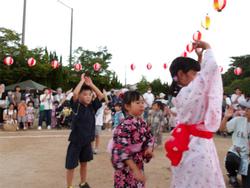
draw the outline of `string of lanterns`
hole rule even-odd
[[[10,66],[14,64],[14,59],[10,56],[6,56],[8,57],[5,57],[3,62],[6,66]],[[27,61],[27,65],[30,67],[34,67],[36,64],[36,60],[32,57],[30,57]],[[61,66],[60,62],[59,62],[56,60],[52,60],[50,64],[51,64],[52,69],[56,69],[60,67]],[[76,63],[74,66],[74,70],[77,71],[77,72],[82,70],[82,66],[81,63]],[[93,66],[94,71],[98,72],[101,68],[101,65],[99,63],[95,63]]]

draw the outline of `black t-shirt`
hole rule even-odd
[[[70,141],[76,144],[84,145],[89,143],[93,141],[95,136],[95,114],[98,109],[102,106],[101,102],[97,99],[96,99],[90,104],[87,107],[80,103],[79,101],[75,102],[74,102],[72,98],[70,102],[71,103],[71,107],[73,111],[72,128],[71,127],[72,130],[69,137],[69,141]]]

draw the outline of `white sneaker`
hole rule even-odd
[[[40,126],[39,125],[37,129],[39,130],[42,130],[42,127]]]
[[[98,149],[94,149],[93,154],[98,154]]]
[[[50,130],[51,128],[51,126],[48,126],[47,129]]]
[[[23,130],[27,130],[27,127],[24,127]]]

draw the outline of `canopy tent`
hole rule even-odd
[[[41,91],[45,88],[47,88],[47,87],[31,80],[26,80],[28,81],[25,81],[18,83],[6,86],[5,89],[5,90],[10,91],[10,90],[14,90],[16,86],[20,86],[21,90],[26,90],[28,88],[32,90],[37,90]]]

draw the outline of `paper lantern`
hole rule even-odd
[[[198,31],[194,33],[193,36],[193,40],[196,41],[200,41],[202,37],[202,35],[200,31]]]
[[[75,64],[74,67],[75,71],[77,71],[77,72],[82,70],[82,65],[79,63]]]
[[[57,60],[53,60],[51,63],[51,65],[53,69],[57,69],[60,65],[60,64]]]
[[[101,65],[99,63],[95,63],[93,66],[94,71],[99,71],[101,67]]]
[[[167,69],[167,64],[165,62],[163,65],[164,70],[165,69]]]
[[[191,43],[189,43],[186,47],[186,51],[190,53],[194,50],[193,44]]]
[[[187,57],[187,52],[185,50],[181,55],[181,57]]]
[[[30,58],[29,58],[27,62],[29,67],[32,67],[36,65],[36,60],[32,57]]]
[[[8,66],[12,65],[14,62],[13,58],[9,56],[5,58],[4,59],[4,64]]]
[[[218,68],[221,74],[223,72],[223,68],[224,67],[220,66]]]
[[[214,0],[214,7],[216,11],[220,12],[225,8],[226,4],[226,0]]]
[[[208,14],[207,14],[204,21],[201,22],[201,26],[207,30],[209,29],[211,21],[210,22],[210,18]]]
[[[242,69],[240,67],[236,67],[234,70],[234,74],[238,76],[241,74],[242,74]]]
[[[136,69],[134,68],[136,68],[134,64],[132,64],[131,63],[130,68],[132,71]]]
[[[148,70],[152,69],[152,64],[148,63],[146,67],[147,67]]]

